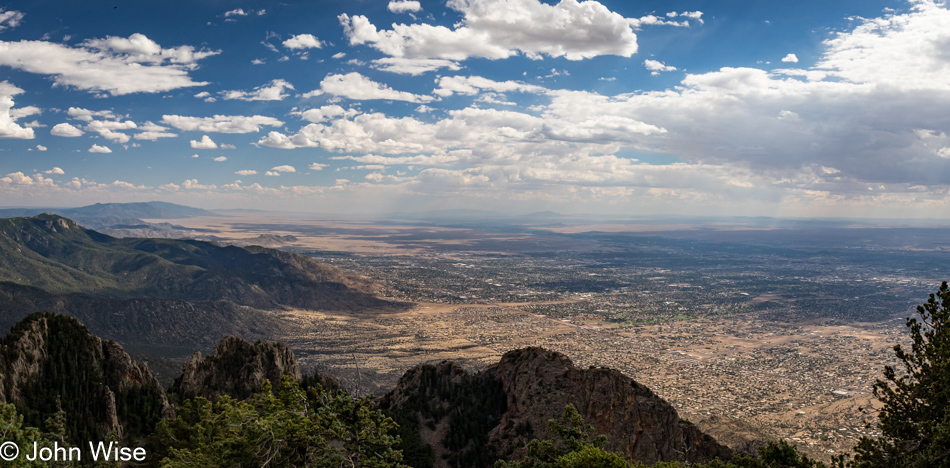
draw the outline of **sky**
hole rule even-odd
[[[633,216],[659,214],[800,217],[950,218],[950,9],[931,0],[862,0],[775,2],[756,0],[587,0],[374,0],[253,2],[210,0],[127,2],[29,0],[0,3],[0,206],[76,206],[94,203],[160,200],[200,207],[362,214],[453,209],[481,209],[512,213],[542,211]]]

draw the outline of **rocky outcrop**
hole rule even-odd
[[[31,320],[25,319],[16,326],[22,330],[17,336],[7,336],[2,344],[3,354],[3,371],[0,377],[0,403],[18,402],[23,400],[22,392],[30,381],[36,379],[48,357],[48,350],[46,349],[47,323],[45,319]]]
[[[524,455],[524,448],[531,439],[551,439],[546,423],[551,419],[558,419],[566,405],[572,404],[597,433],[606,435],[608,439],[605,449],[624,453],[634,459],[649,464],[659,461],[705,462],[714,458],[731,459],[732,451],[681,418],[672,406],[649,389],[617,371],[603,368],[577,369],[566,355],[534,347],[508,352],[498,363],[472,375],[454,363],[420,366],[407,372],[395,389],[380,400],[381,406],[407,423],[421,426],[424,441],[443,456],[436,457],[436,466],[486,466],[496,459],[518,459]]]
[[[498,382],[484,374],[472,375],[456,362],[443,361],[439,364],[418,366],[406,372],[400,380],[396,388],[380,399],[379,406],[390,414],[400,427],[405,460],[414,466],[428,466],[430,461],[435,461],[435,466],[491,466],[497,458],[494,451],[489,449],[489,432],[498,425],[507,406],[505,396]]]
[[[0,403],[14,403],[28,425],[44,428],[45,420],[62,408],[66,415],[66,430],[72,440],[103,440],[114,432],[124,439],[138,440],[151,432],[159,418],[173,413],[160,384],[146,366],[135,363],[119,344],[109,341],[104,341],[92,334],[76,319],[62,315],[35,313],[20,321],[0,343]]]
[[[558,418],[566,404],[573,404],[588,424],[593,425],[596,432],[607,435],[608,442],[604,449],[625,453],[634,459],[649,464],[659,461],[705,462],[715,458],[730,459],[733,452],[678,416],[674,408],[648,388],[615,370],[605,368],[577,369],[566,355],[536,347],[531,347],[505,353],[500,362],[483,371],[500,382],[508,398],[508,409],[491,437],[499,452],[516,454],[532,438],[548,439],[547,420]],[[519,436],[515,428],[526,425],[533,430]]]
[[[200,353],[195,353],[183,367],[182,373],[175,381],[169,392],[183,400],[200,396],[212,400],[226,394],[238,399],[244,399],[261,390],[264,379],[276,383],[285,375],[301,381],[301,373],[291,349],[282,343],[259,341],[253,345],[241,338],[230,336],[222,340],[207,357],[202,358]]]

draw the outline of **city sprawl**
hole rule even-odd
[[[905,338],[904,318],[947,274],[948,254],[938,228],[877,229],[860,227],[724,228],[707,229],[610,227],[601,231],[582,226],[529,227],[408,224],[383,227],[341,222],[333,225],[235,224],[231,234],[265,232],[296,236],[296,243],[282,248],[303,252],[323,262],[370,277],[384,285],[384,296],[418,303],[412,311],[395,315],[348,317],[301,311],[286,314],[301,325],[285,340],[296,349],[303,365],[342,372],[345,384],[364,393],[379,392],[395,383],[405,370],[420,363],[453,359],[475,370],[494,362],[504,352],[530,344],[567,353],[579,366],[605,366],[623,371],[673,403],[682,415],[714,434],[740,434],[749,439],[783,438],[822,458],[849,448],[860,436],[874,434],[875,401],[870,389],[886,364],[894,364],[892,346]]]

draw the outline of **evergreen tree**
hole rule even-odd
[[[594,435],[594,427],[586,424],[583,418],[573,405],[569,404],[564,408],[560,422],[554,419],[548,421],[549,432],[556,438],[543,441],[536,439],[528,443],[526,457],[519,461],[506,462],[500,460],[495,463],[495,468],[572,468],[576,467],[605,468],[623,468],[629,465],[622,455],[606,451],[601,448],[608,441],[605,435]]]
[[[175,420],[162,420],[150,440],[152,448],[149,452],[163,468],[182,467],[294,467],[301,466],[324,467],[400,467],[402,453],[396,449],[398,438],[391,434],[396,424],[376,409],[370,398],[354,399],[341,391],[331,393],[320,390],[309,398],[296,382],[286,376],[281,379],[278,391],[274,393],[269,382],[265,381],[262,391],[246,401],[239,401],[224,395],[213,403],[201,397],[185,401],[179,408]]]
[[[28,462],[23,456],[23,451],[32,446],[34,442],[42,440],[39,430],[33,427],[23,427],[23,416],[17,413],[15,406],[12,404],[0,404],[0,438],[5,442],[13,442],[20,450],[20,457],[9,462],[4,462],[4,466],[19,467],[34,467],[45,466],[45,464],[38,462]],[[4,452],[5,457],[10,453]]]
[[[927,303],[917,307],[919,318],[908,318],[906,325],[910,330],[912,342],[910,352],[899,345],[893,347],[901,369],[885,365],[884,379],[874,384],[874,394],[885,404],[880,411],[878,427],[882,434],[878,439],[862,438],[855,448],[855,457],[851,465],[855,467],[950,467],[950,287],[944,281],[936,294],[931,294]]]

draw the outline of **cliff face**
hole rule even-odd
[[[290,376],[297,380],[301,380],[301,373],[292,351],[285,344],[260,341],[252,345],[241,338],[230,336],[218,343],[211,354],[203,359],[200,353],[195,353],[183,367],[182,373],[175,381],[170,392],[182,399],[189,399],[198,396],[213,399],[226,394],[238,399],[244,399],[260,390],[265,378],[276,384],[284,374]]]
[[[473,375],[450,363],[422,366],[409,371],[394,390],[381,399],[381,405],[407,422],[422,426],[423,440],[436,450],[436,467],[460,462],[461,466],[486,466],[497,458],[518,459],[524,455],[524,448],[530,440],[551,438],[546,421],[559,418],[566,404],[573,404],[589,424],[608,438],[607,450],[621,452],[648,465],[657,461],[705,462],[715,458],[729,459],[733,455],[730,450],[679,417],[673,407],[644,386],[614,370],[604,369],[579,370],[565,355],[535,347],[508,352],[500,362]],[[464,440],[464,445],[454,442]]]
[[[485,373],[472,375],[455,362],[444,361],[436,365],[422,365],[407,371],[400,380],[396,388],[380,399],[379,406],[390,414],[400,427],[405,460],[414,466],[428,466],[433,460],[436,466],[491,466],[498,457],[498,451],[491,447],[489,434],[500,423],[507,408],[507,398],[499,382]]]
[[[647,464],[662,461],[704,462],[715,458],[730,459],[732,454],[731,450],[720,444],[688,422],[680,418],[673,407],[646,387],[615,370],[602,368],[583,370],[574,366],[570,359],[562,354],[536,347],[531,347],[506,353],[499,363],[483,371],[500,382],[508,398],[508,407],[499,426],[492,430],[491,438],[498,451],[517,454],[518,450],[533,438],[548,439],[547,420],[559,417],[565,405],[573,404],[588,424],[593,425],[596,432],[608,435],[607,450],[621,452]],[[534,430],[519,436],[514,429],[526,424]]]
[[[118,343],[102,340],[92,334],[74,318],[58,315],[36,313],[20,321],[0,343],[0,402],[15,404],[28,425],[43,428],[47,417],[60,409],[66,413],[66,433],[74,440],[102,440],[114,431],[126,439],[136,439],[150,433],[159,418],[172,412],[161,386],[146,366],[135,363]]]

